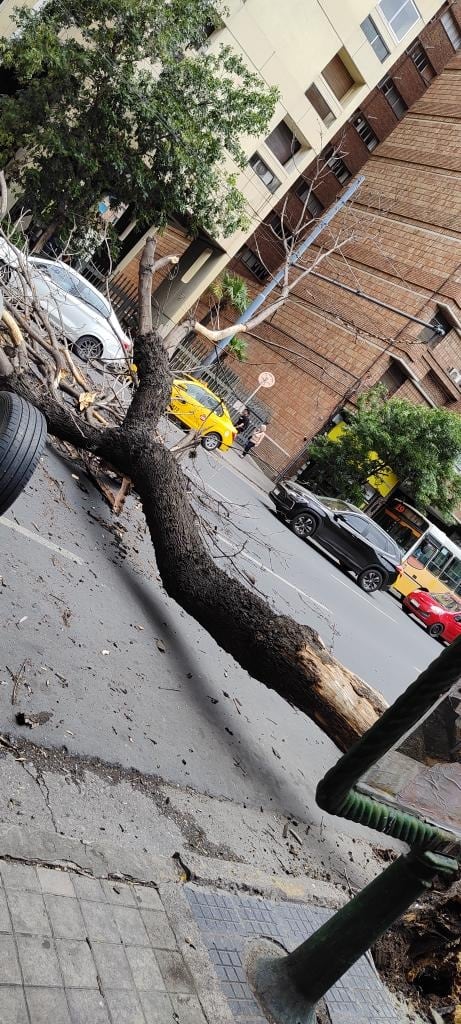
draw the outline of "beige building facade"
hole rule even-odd
[[[237,174],[238,186],[245,197],[248,227],[226,238],[204,239],[200,242],[179,241],[181,264],[173,285],[160,294],[167,327],[179,321],[200,295],[241,249],[248,238],[345,124],[442,6],[439,0],[382,0],[374,4],[367,0],[285,0],[283,5],[260,0],[231,0],[222,27],[215,30],[207,42],[212,50],[226,44],[239,52],[253,71],[257,72],[268,86],[276,85],[281,95],[265,138],[244,138],[242,143],[248,162],[243,171],[229,163],[229,169]],[[142,247],[143,238],[126,252],[119,266],[121,284],[134,285],[137,270],[135,257]]]

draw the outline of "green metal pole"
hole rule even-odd
[[[401,856],[388,868],[292,953],[287,955],[279,946],[266,940],[256,943],[250,950],[247,971],[252,986],[268,1018],[276,1024],[316,1024],[315,1008],[318,1001],[332,986],[373,944],[377,939],[430,885],[436,874],[456,872],[458,865],[453,859],[423,851]]]

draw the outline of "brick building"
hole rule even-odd
[[[325,426],[334,414],[359,391],[382,380],[395,395],[461,412],[461,3],[457,3],[426,27],[409,53],[404,54],[392,69],[392,105],[382,82],[360,107],[360,116],[380,144],[365,145],[356,128],[356,113],[339,138],[343,184],[360,169],[366,179],[352,206],[335,217],[334,230],[346,234],[351,223],[355,237],[296,287],[287,303],[268,322],[259,326],[249,340],[248,362],[239,368],[239,375],[250,392],[260,369],[271,369],[277,385],[263,395],[270,412],[270,436],[302,464],[304,442]],[[265,280],[280,264],[281,250],[270,215],[231,264],[232,270],[247,278],[254,294]],[[313,194],[318,202],[317,215],[338,195],[337,167],[327,170]],[[267,443],[263,457],[278,470],[284,463],[279,449]],[[301,208],[297,195],[310,175],[308,170],[291,190],[290,203]],[[440,334],[413,319],[436,324]],[[252,265],[247,251],[255,257]]]

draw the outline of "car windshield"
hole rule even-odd
[[[198,385],[188,382],[186,388],[187,393],[193,398],[201,403],[206,408],[211,411],[213,411],[218,415],[224,415],[224,406],[219,398]]]
[[[461,613],[461,602],[457,601],[452,595],[446,594],[430,593],[429,596],[432,600],[443,608],[450,611]]]
[[[111,314],[111,307],[101,294],[94,289],[70,270],[57,263],[55,264],[44,261],[35,260],[35,265],[39,267],[49,278],[65,292],[79,299],[94,309],[107,320]]]
[[[353,505],[343,500],[329,497],[319,496],[319,501],[327,507],[335,511],[345,511],[349,512],[351,511],[358,512],[359,510]]]

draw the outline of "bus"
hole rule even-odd
[[[432,523],[427,517],[404,501],[397,498],[392,500],[376,515],[375,520],[399,545],[404,553],[401,564],[403,570],[389,591],[400,599],[415,590],[422,589],[434,593],[449,593],[461,595],[461,548]]]

